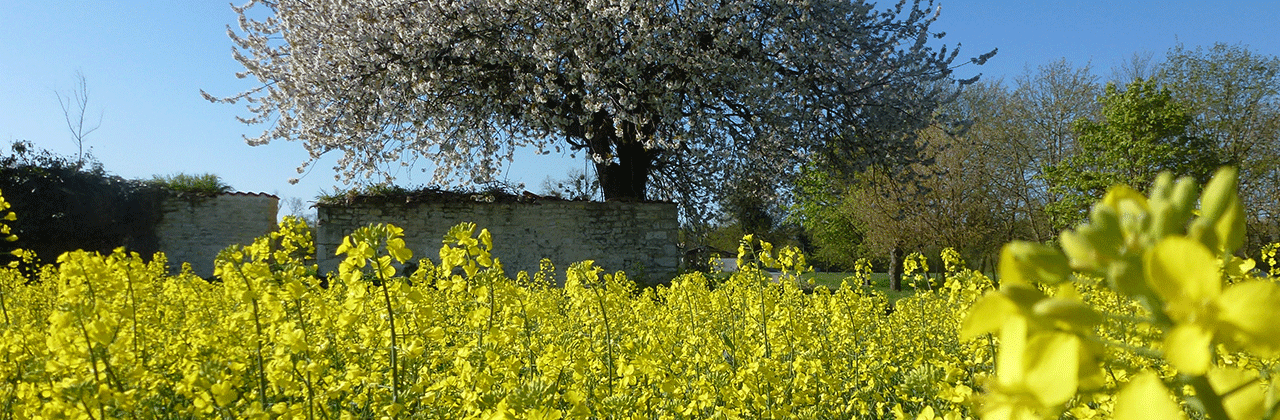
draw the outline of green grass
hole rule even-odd
[[[872,273],[870,277],[872,283],[871,288],[885,295],[890,302],[915,294],[915,290],[910,287],[906,278],[903,283],[901,291],[894,291],[889,288],[889,277],[887,273]],[[815,272],[804,275],[803,280],[814,279],[814,287],[826,287],[832,290],[838,289],[846,278],[851,277],[853,273],[841,272]],[[850,278],[850,286],[856,286],[855,282]]]

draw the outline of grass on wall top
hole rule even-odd
[[[180,196],[203,197],[210,197],[234,191],[232,187],[222,181],[219,176],[210,173],[195,175],[180,173],[163,176],[155,175],[149,183]]]

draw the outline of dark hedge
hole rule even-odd
[[[79,249],[109,253],[115,248],[122,246],[149,259],[159,248],[155,228],[161,216],[160,201],[164,191],[156,186],[107,174],[91,156],[86,160],[77,160],[34,148],[30,142],[20,141],[11,145],[11,154],[0,157],[0,191],[17,216],[17,220],[10,223],[19,240],[9,245],[35,251],[42,263],[51,263],[62,253]],[[5,253],[5,261],[13,260]]]

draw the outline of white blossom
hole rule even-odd
[[[335,170],[343,180],[392,176],[384,164],[399,158],[427,158],[436,164],[434,182],[486,182],[523,146],[588,153],[595,161],[606,195],[646,198],[645,185],[652,184],[650,198],[685,198],[715,194],[715,182],[736,165],[751,165],[782,180],[806,159],[821,158],[834,164],[859,164],[890,156],[914,157],[914,142],[901,136],[924,125],[938,105],[954,96],[950,65],[957,53],[928,48],[929,27],[937,16],[930,2],[901,3],[886,11],[868,2],[839,0],[372,0],[256,1],[238,8],[239,31],[227,30],[236,47],[234,57],[262,86],[218,101],[248,105],[244,123],[269,125],[260,135],[245,140],[254,145],[283,139],[302,142],[312,162],[328,152],[341,154]],[[639,193],[609,189],[628,161],[643,171]]]

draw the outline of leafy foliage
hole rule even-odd
[[[882,232],[900,235],[924,245],[904,243],[905,251],[934,252],[938,244],[953,244],[978,267],[987,270],[997,259],[1001,245],[1012,240],[1048,241],[1087,215],[1088,205],[1115,182],[1125,182],[1142,191],[1160,168],[1141,169],[1142,177],[1120,176],[1143,159],[1166,166],[1181,166],[1177,159],[1201,160],[1175,171],[1205,180],[1213,166],[1222,163],[1238,167],[1248,230],[1246,251],[1254,256],[1264,244],[1280,240],[1276,209],[1280,206],[1280,151],[1280,80],[1280,59],[1237,45],[1216,44],[1197,48],[1177,46],[1169,50],[1162,62],[1143,61],[1140,55],[1114,87],[1120,97],[1136,75],[1155,86],[1144,109],[1137,98],[1123,106],[1133,112],[1119,118],[1145,117],[1153,129],[1161,114],[1165,123],[1185,124],[1186,132],[1159,141],[1178,150],[1157,159],[1163,151],[1117,139],[1124,130],[1095,130],[1112,125],[1102,111],[1106,89],[1089,65],[1077,66],[1061,60],[1033,68],[1015,79],[980,82],[965,87],[957,100],[939,111],[969,123],[960,130],[950,130],[945,137],[932,134],[933,128],[920,134],[930,141],[924,155],[933,159],[923,189],[914,188],[921,182],[897,176],[859,177],[828,175],[828,179],[862,185],[855,191],[833,185],[819,190],[804,185],[803,176],[794,183],[797,205],[807,201],[817,205],[794,207],[789,217],[795,220],[828,220],[807,225],[807,232],[813,237],[815,261],[826,261],[824,247],[849,250],[846,264],[858,258],[856,248],[872,257],[886,254]],[[832,241],[825,241],[822,231],[847,216],[878,217],[861,227],[833,229]],[[1197,145],[1195,151],[1177,145],[1185,140]],[[1141,131],[1138,124],[1126,128],[1133,134]],[[1085,140],[1084,126],[1094,127]],[[870,197],[856,197],[856,193],[873,192]],[[816,192],[828,194],[830,198],[817,199]],[[906,200],[883,200],[896,195]],[[861,231],[861,239],[848,234]],[[1099,144],[1100,136],[1112,136]]]
[[[1272,193],[1280,183],[1280,142],[1275,141],[1280,135],[1280,57],[1263,55],[1249,50],[1243,46],[1218,43],[1210,47],[1185,48],[1181,44],[1169,50],[1166,61],[1158,67],[1157,78],[1164,84],[1177,87],[1172,93],[1176,100],[1186,105],[1193,118],[1191,132],[1215,145],[1224,163],[1240,168],[1241,200],[1249,211],[1246,216],[1249,227],[1248,249],[1255,250],[1267,243],[1280,240],[1280,224],[1273,209],[1280,208],[1280,196]]]
[[[1073,128],[1079,133],[1077,153],[1059,163],[1046,167],[1044,175],[1051,185],[1051,190],[1060,196],[1059,200],[1046,206],[1046,211],[1054,216],[1055,227],[1062,228],[1078,223],[1086,214],[1089,203],[1101,197],[1108,187],[1117,184],[1148,186],[1162,170],[1188,174],[1203,183],[1219,164],[1215,146],[1207,139],[1195,136],[1188,131],[1193,120],[1186,107],[1174,101],[1171,93],[1153,81],[1136,80],[1121,90],[1114,84],[1108,84],[1103,95],[1098,100],[1102,106],[1102,121],[1077,120]]]
[[[855,268],[855,262],[869,254],[864,241],[866,229],[864,220],[858,218],[856,210],[861,204],[851,194],[843,194],[842,185],[830,179],[831,174],[809,166],[796,181],[796,201],[790,210],[789,218],[803,227],[805,232],[811,239],[814,247],[813,258],[827,266],[847,270]]]
[[[554,180],[549,176],[544,180],[541,186],[541,192],[544,196],[568,200],[581,201],[588,201],[600,197],[600,187],[598,179],[591,178],[582,170],[573,169],[569,171],[564,179]]]
[[[894,249],[938,255],[942,244],[962,244],[956,248],[968,258],[981,259],[1007,240],[1006,220],[1011,217],[1009,200],[1000,196],[988,180],[992,177],[989,166],[981,163],[991,158],[984,150],[963,137],[936,127],[921,132],[923,155],[934,163],[899,167],[873,166],[853,176],[845,177],[811,166],[797,183],[796,204],[791,208],[793,217],[806,227],[813,240],[816,257],[848,267],[858,258],[891,255]]]
[[[334,188],[333,192],[323,192],[316,198],[317,205],[341,205],[353,203],[382,202],[394,202],[401,203],[455,201],[500,202],[522,202],[536,199],[536,197],[528,196],[520,193],[524,185],[513,185],[494,182],[481,187],[445,189],[426,187],[407,188],[403,186],[387,183],[370,184],[358,187],[343,189]]]

